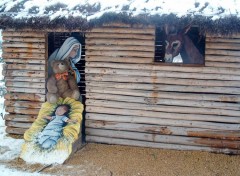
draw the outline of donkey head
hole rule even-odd
[[[164,58],[165,62],[171,63],[173,62],[173,58],[178,55],[181,51],[182,48],[184,44],[184,35],[187,33],[191,26],[190,25],[184,28],[183,30],[177,31],[175,27],[173,26],[165,25],[164,28],[166,36],[165,43],[165,56]]]

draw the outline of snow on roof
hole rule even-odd
[[[227,16],[232,15],[240,16],[240,0],[173,0],[114,0],[109,1],[103,0],[72,0],[70,1],[62,0],[3,0],[0,3],[0,9],[1,13],[12,17],[16,19],[20,18],[43,17],[47,16],[51,19],[54,19],[58,17],[67,17],[68,15],[77,16],[88,19],[88,20],[102,16],[105,12],[122,12],[131,13],[134,17],[140,14],[157,15],[155,14],[161,15],[173,13],[180,17],[187,15],[198,15],[207,16],[216,19]],[[95,9],[95,11],[88,11],[86,7],[86,9],[81,9],[80,6],[86,6],[91,7]],[[53,6],[59,6],[59,8],[54,9]]]
[[[33,24],[40,19],[46,23],[54,23],[60,19],[64,19],[64,24],[68,26],[68,20],[77,19],[81,19],[82,23],[88,23],[94,20],[101,19],[106,14],[115,14],[111,19],[119,18],[115,15],[120,15],[124,14],[124,18],[128,17],[131,19],[146,16],[151,21],[151,17],[162,17],[164,16],[173,15],[177,18],[182,19],[186,17],[188,18],[203,17],[200,19],[206,19],[212,22],[226,18],[233,18],[239,20],[240,14],[240,0],[107,0],[70,0],[72,1],[61,0],[1,0],[0,5],[0,25],[7,25],[6,22],[17,23],[31,23]],[[157,20],[155,18],[152,21]],[[120,21],[124,21],[122,18]]]

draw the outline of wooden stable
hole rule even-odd
[[[205,65],[201,66],[175,64],[155,63],[155,27],[142,27],[116,26],[108,26],[96,28],[85,32],[85,55],[83,59],[85,65],[81,71],[84,90],[82,94],[86,95],[85,108],[85,125],[86,141],[91,142],[149,147],[184,150],[197,150],[236,154],[240,154],[240,33],[229,36],[216,36],[206,35],[205,56]],[[43,101],[45,103],[45,87],[47,75],[48,41],[48,31],[15,31],[10,29],[3,31],[3,58],[6,63],[5,79],[8,92],[5,97],[6,111],[10,113],[5,116],[8,133],[21,134],[29,127],[36,117]]]

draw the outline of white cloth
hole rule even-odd
[[[75,73],[76,77],[77,84],[78,83],[80,82],[80,74],[78,70],[75,65],[76,63],[80,61],[81,57],[81,53],[82,47],[79,41],[73,37],[70,37],[66,39],[60,48],[56,49],[51,55],[48,60],[48,66],[49,64],[48,72],[48,76],[52,75],[53,72],[51,66],[50,66],[52,61],[55,60],[64,60],[70,53],[75,46],[78,46],[79,48],[75,57],[70,59],[71,66]]]
[[[183,63],[183,60],[180,54],[179,54],[173,58],[173,62],[171,63]]]

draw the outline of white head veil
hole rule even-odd
[[[70,37],[66,39],[60,48],[55,50],[51,55],[48,60],[48,66],[49,64],[48,73],[49,77],[53,72],[50,66],[50,63],[54,60],[63,60],[67,58],[67,57],[75,46],[78,46],[79,48],[75,57],[70,59],[71,65],[76,74],[77,78],[77,82],[80,82],[80,74],[78,70],[75,66],[76,63],[80,61],[81,57],[81,53],[82,47],[79,41],[73,37]]]

